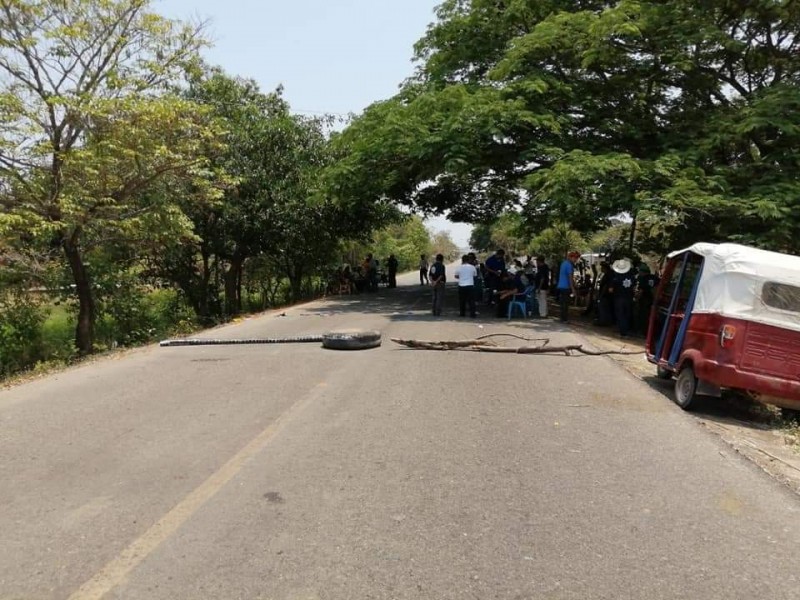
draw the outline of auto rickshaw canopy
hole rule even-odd
[[[692,313],[714,313],[729,317],[800,331],[800,257],[791,255],[763,250],[742,245],[726,243],[720,244],[698,243],[690,247],[670,254],[670,259],[690,252],[704,258]]]

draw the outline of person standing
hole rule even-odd
[[[475,253],[473,252],[468,253],[469,263],[475,267],[476,271],[474,290],[474,297],[477,304],[483,297],[484,289],[484,284],[481,266],[478,261]]]
[[[626,259],[621,259],[616,261],[612,265],[612,269],[615,273],[613,281],[614,311],[621,338],[629,335],[632,323],[633,302],[635,290],[636,276],[630,261]]]
[[[597,317],[596,324],[603,326],[614,324],[613,278],[614,274],[608,262],[604,261],[601,264],[601,276],[598,284]]]
[[[446,272],[444,262],[444,258],[442,254],[438,254],[430,270],[430,284],[433,288],[433,300],[432,311],[434,316],[441,316],[444,302],[445,287],[446,281]]]
[[[398,265],[398,261],[393,253],[391,254],[387,260],[388,278],[388,284],[389,288],[397,288],[397,278],[396,280]]]
[[[471,319],[476,317],[475,286],[475,282],[477,275],[477,270],[472,263],[469,254],[462,256],[462,264],[456,269],[455,277],[458,281],[459,310],[461,318],[466,316],[466,309],[468,305]]]
[[[570,301],[576,294],[574,275],[575,264],[580,256],[578,252],[572,251],[567,254],[567,259],[563,261],[560,267],[558,285],[557,289],[559,294],[560,316],[560,321],[564,323],[568,321],[569,313],[569,305]]]
[[[534,280],[539,313],[540,318],[546,318],[548,315],[548,297],[550,286],[550,267],[546,264],[544,256],[538,256],[536,259],[536,270]]]
[[[652,274],[648,265],[643,263],[638,267],[638,272],[636,298],[636,331],[646,337],[648,333],[651,309],[654,301],[655,290],[659,283],[659,278]]]
[[[493,300],[494,292],[500,289],[502,278],[507,269],[505,259],[505,251],[499,248],[495,254],[488,258],[485,263],[485,268],[486,272],[485,279],[486,287],[489,291],[490,304]]]
[[[420,285],[425,285],[429,283],[429,277],[428,275],[429,265],[425,255],[423,253],[420,257],[419,269],[420,273]]]

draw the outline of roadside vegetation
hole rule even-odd
[[[204,26],[159,17],[148,0],[27,0],[23,2],[0,0],[0,123],[0,377],[53,363],[62,364],[99,351],[137,344],[229,320],[242,312],[259,311],[323,294],[331,274],[345,261],[360,262],[369,250],[384,260],[389,253],[397,253],[401,268],[415,267],[420,255],[442,246],[451,255],[454,246],[447,235],[429,233],[419,217],[406,214],[387,201],[340,195],[325,175],[347,150],[330,144],[331,119],[295,115],[279,90],[264,92],[252,81],[203,63],[198,54],[206,44]]]
[[[415,50],[417,70],[393,98],[376,103],[337,133],[330,118],[294,114],[280,90],[261,90],[254,81],[204,63],[199,54],[208,42],[204,25],[163,19],[151,0],[0,0],[0,377],[50,361],[66,362],[111,348],[138,344],[321,294],[337,265],[358,263],[369,250],[381,261],[395,253],[402,269],[415,268],[420,254],[458,254],[449,238],[427,232],[418,215],[442,214],[477,225],[472,245],[479,251],[501,246],[514,253],[541,252],[558,258],[571,247],[654,255],[697,241],[735,240],[785,252],[797,252],[800,235],[800,8],[796,2],[604,2],[445,0]]]

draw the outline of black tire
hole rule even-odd
[[[323,347],[327,349],[342,350],[361,350],[375,348],[381,346],[381,333],[377,331],[341,331],[327,333],[323,336],[322,343]]]
[[[656,374],[659,379],[666,380],[670,380],[674,377],[674,372],[665,368],[661,366],[657,366]]]
[[[674,400],[676,404],[684,410],[690,410],[696,400],[697,394],[698,381],[691,366],[687,364],[680,372],[675,382]]]

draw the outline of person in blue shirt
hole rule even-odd
[[[562,262],[559,273],[558,287],[557,288],[559,297],[560,311],[560,322],[567,322],[569,314],[569,302],[576,294],[574,278],[574,267],[580,256],[579,252],[572,251],[567,254],[567,259]]]

